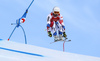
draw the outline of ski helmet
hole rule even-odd
[[[56,13],[60,13],[60,8],[58,7],[54,7],[53,9],[53,13],[58,12]]]

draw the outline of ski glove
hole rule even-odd
[[[51,31],[48,31],[48,36],[51,37],[52,37]]]
[[[63,37],[65,37],[66,39],[67,36],[65,32],[63,32]]]

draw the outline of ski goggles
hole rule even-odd
[[[55,11],[54,10],[54,14],[59,14],[61,12]]]

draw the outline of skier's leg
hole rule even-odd
[[[58,33],[59,31],[59,40],[63,40],[63,36],[62,35],[63,33],[61,24],[59,24]]]
[[[55,32],[53,33],[54,39],[55,41],[59,40],[57,34],[57,32]]]
[[[62,40],[63,40],[62,32],[61,31],[57,31],[59,32],[59,39]]]
[[[52,30],[55,42],[56,41],[60,40],[59,39],[58,35],[57,37],[57,32],[56,25],[54,23]]]

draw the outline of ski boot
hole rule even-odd
[[[61,35],[59,35],[59,40],[63,41],[61,40],[63,40],[63,36]]]
[[[54,42],[59,41],[59,37],[57,35],[55,36],[54,37]]]

